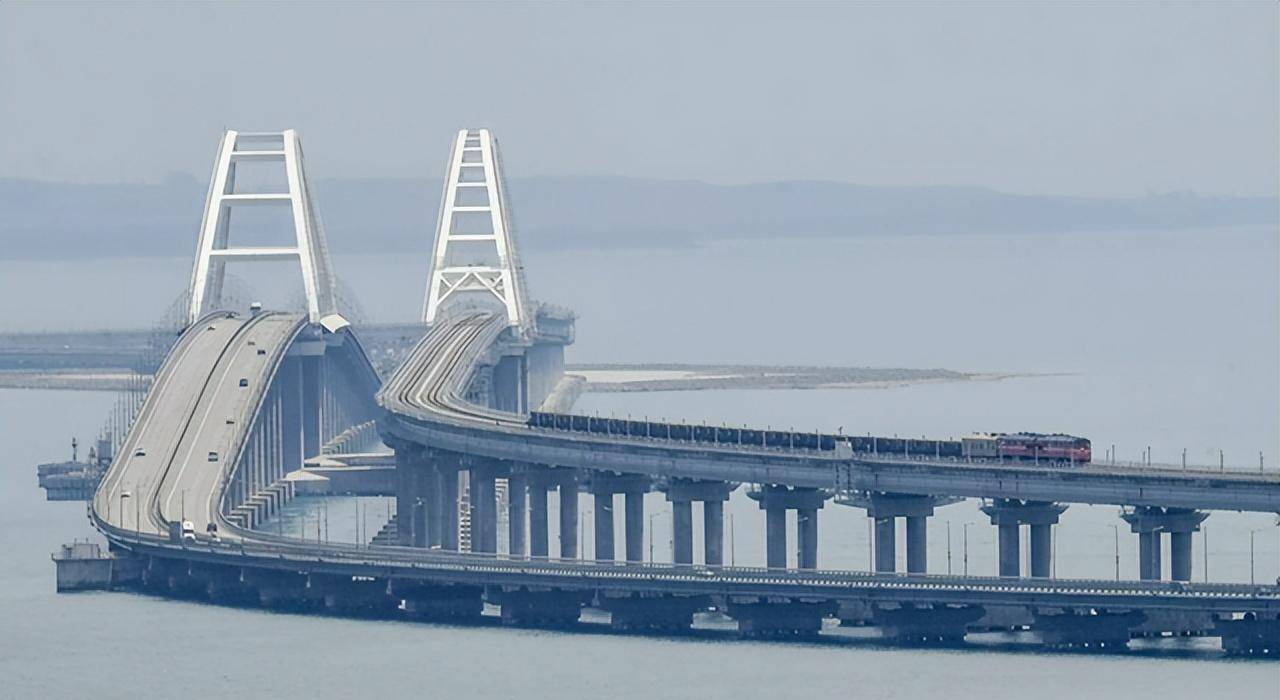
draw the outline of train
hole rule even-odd
[[[874,436],[861,436],[665,422],[532,411],[526,424],[534,428],[612,436],[645,438],[720,445],[754,446],[781,449],[803,449],[824,452],[963,460],[977,459],[1071,465],[1088,464],[1091,460],[1091,442],[1085,438],[1058,433],[978,433],[956,440],[939,440]]]

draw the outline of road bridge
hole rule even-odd
[[[715,443],[534,427],[527,416],[550,391],[572,333],[572,315],[538,307],[527,299],[507,219],[495,142],[485,130],[463,130],[454,143],[441,233],[425,313],[433,325],[382,388],[352,329],[317,296],[304,314],[264,313],[247,316],[207,309],[217,294],[208,294],[161,367],[135,424],[91,504],[91,519],[117,549],[139,557],[145,584],[161,590],[272,605],[436,618],[474,617],[490,602],[509,624],[570,625],[587,605],[605,610],[618,629],[687,630],[696,612],[714,610],[734,620],[743,634],[773,636],[817,633],[826,618],[869,621],[900,642],[955,642],[998,609],[1018,608],[1045,643],[1058,646],[1122,647],[1136,628],[1219,634],[1230,651],[1271,654],[1280,651],[1280,587],[1188,582],[1190,534],[1210,509],[1280,511],[1280,482],[1254,475],[869,457],[836,450]],[[395,545],[341,545],[287,537],[261,526],[290,494],[281,476],[334,439],[373,420],[396,455]],[[1130,525],[1145,543],[1143,580],[1108,582],[1052,579],[1043,565],[1057,516],[1072,502],[1128,505]],[[922,568],[923,519],[958,496],[988,498],[987,512],[1000,533],[1001,577],[932,576]],[[878,548],[892,547],[896,519],[906,519],[908,572],[893,572],[894,557],[877,556],[875,573],[818,569],[819,515],[833,496],[865,508],[875,520]],[[737,488],[747,488],[766,513],[766,568],[723,566],[723,502]],[[660,488],[672,505],[674,564],[640,562],[644,492]],[[585,489],[596,499],[596,552],[580,552],[576,541],[579,493]],[[497,253],[486,265],[457,265],[449,246],[458,242],[491,244]],[[702,502],[706,561],[693,562],[692,504]],[[550,553],[548,498],[559,497],[560,551]],[[1031,527],[1032,572],[1019,570],[1018,532]],[[1170,581],[1153,553],[1165,531],[1173,540]],[[296,259],[321,244],[316,226],[301,224]],[[787,512],[798,521],[797,567],[787,566]],[[498,551],[498,508],[508,507],[509,545]],[[455,214],[480,214],[479,231],[454,230]],[[235,197],[233,179],[215,174],[215,198]],[[239,140],[224,139],[218,162],[235,163]],[[312,257],[315,281],[332,279],[323,256]],[[613,552],[613,524],[620,514],[626,547]],[[291,195],[309,192],[301,168],[291,178]],[[305,193],[296,214],[313,218],[314,204]],[[200,256],[228,244],[217,235]],[[192,283],[217,291],[207,273]],[[288,161],[295,149],[263,156]]]

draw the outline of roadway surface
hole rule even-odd
[[[167,535],[170,522],[190,521],[202,537],[211,522],[226,530],[218,508],[222,492],[275,368],[275,363],[290,339],[302,328],[300,315],[264,313],[248,320],[217,313],[202,320],[184,333],[162,366],[135,423],[94,499],[94,509],[110,525],[148,535]]]

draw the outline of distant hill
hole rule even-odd
[[[926,187],[873,187],[827,182],[798,181],[724,187],[700,182],[600,177],[534,177],[511,180],[509,196],[521,246],[527,249],[674,247],[697,245],[712,239],[978,233],[1030,234],[1051,232],[1167,229],[1280,224],[1280,199],[1255,197],[1209,197],[1183,193],[1136,198],[1114,198],[1016,195],[978,188]],[[0,259],[106,256],[180,256],[191,254],[207,187],[191,177],[174,177],[160,184],[64,184],[0,178]],[[441,185],[438,179],[333,179],[315,183],[331,249],[339,253],[422,251],[433,236]]]

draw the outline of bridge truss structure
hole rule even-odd
[[[330,263],[323,229],[305,171],[302,149],[297,131],[290,129],[280,132],[250,132],[226,131],[220,141],[206,202],[190,284],[187,322],[191,323],[222,306],[226,263],[233,262],[296,261],[300,267],[308,320],[334,329],[347,325],[338,308],[334,274]],[[290,245],[268,246],[236,245],[233,241],[233,212],[243,207],[287,207],[291,216],[293,239]],[[281,168],[285,191],[243,191],[237,187],[237,169],[249,163],[264,163]]]
[[[446,172],[423,315],[424,322],[429,326],[435,324],[448,304],[467,296],[488,297],[497,301],[504,310],[509,326],[527,330],[533,321],[528,308],[522,267],[515,247],[497,140],[488,129],[463,129],[458,132],[452,147]]]

